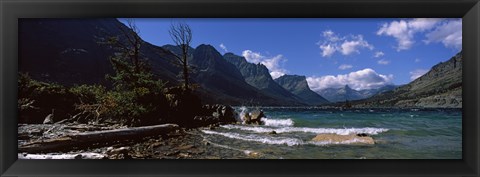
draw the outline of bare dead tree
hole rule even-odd
[[[185,90],[189,90],[189,77],[188,56],[188,52],[192,39],[192,31],[188,24],[184,23],[173,23],[170,28],[169,33],[172,39],[178,48],[179,47],[181,50],[181,56],[177,55],[179,54],[174,54],[175,58],[177,58],[183,69],[183,73],[184,85]]]
[[[117,42],[117,45],[123,45],[123,47],[124,51],[129,51],[124,54],[129,56],[126,58],[129,58],[131,63],[134,65],[134,72],[139,72],[141,66],[140,65],[140,58],[141,52],[140,54],[140,49],[142,42],[142,40],[139,35],[140,31],[136,25],[134,20],[132,19],[127,19],[127,25],[130,30],[127,30],[121,27],[117,27],[122,32],[128,43],[128,46],[124,46],[121,42]]]

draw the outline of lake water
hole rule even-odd
[[[247,152],[259,152],[264,158],[285,159],[462,159],[462,109],[349,109],[345,110],[335,109],[305,108],[288,108],[270,107],[256,108],[236,107],[237,112],[255,109],[260,109],[264,111],[266,116],[264,120],[265,125],[225,125],[213,130],[202,130],[205,137],[212,142]],[[362,145],[356,144],[351,141],[339,143],[325,142],[314,142],[310,140],[320,133],[332,133],[342,135],[365,133],[371,136],[375,140],[375,145]],[[277,134],[268,134],[274,130]]]

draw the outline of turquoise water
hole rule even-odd
[[[350,109],[346,110],[310,108],[285,108],[265,107],[261,109],[265,112],[266,118],[263,125],[225,125],[214,130],[202,130],[206,137],[213,142],[249,152],[259,152],[263,158],[288,159],[462,159],[462,114],[461,109]],[[371,136],[376,141],[374,145],[361,145],[348,142],[339,143],[323,142],[314,142],[310,140],[320,133],[332,133],[342,135],[365,133]],[[240,112],[251,108],[235,108]],[[268,134],[274,130],[277,134]]]

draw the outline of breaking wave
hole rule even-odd
[[[261,120],[264,124],[265,126],[280,127],[290,127],[294,125],[294,123],[292,119],[274,119],[262,118]]]
[[[342,141],[337,142],[333,141],[310,141],[306,143],[320,146],[322,146],[336,144],[348,144],[363,143],[367,143],[366,141],[361,139],[355,138],[354,139]]]
[[[289,146],[293,146],[303,144],[303,141],[299,139],[294,138],[276,137],[269,137],[254,135],[246,134],[244,135],[236,133],[227,133],[219,132],[208,130],[202,130],[203,133],[210,134],[219,135],[230,138],[235,139],[241,139],[239,140],[258,142],[266,144],[284,144]]]
[[[274,131],[277,133],[281,133],[300,132],[320,134],[325,133],[337,134],[340,135],[359,134],[363,133],[371,135],[376,135],[380,133],[388,131],[390,129],[380,128],[373,128],[369,127],[363,128],[345,128],[341,129],[335,128],[320,128],[298,127],[285,127],[275,128],[256,126],[252,126],[230,125],[224,125],[220,127],[222,127],[228,129],[237,129],[247,131],[252,131],[256,133],[266,133]]]
[[[203,133],[213,135],[218,135],[233,139],[243,140],[244,141],[264,143],[264,144],[281,145],[293,146],[302,145],[314,145],[318,146],[335,145],[343,145],[359,143],[365,143],[365,141],[361,139],[355,138],[350,140],[340,141],[341,142],[335,141],[307,141],[305,142],[300,139],[294,138],[281,137],[263,136],[248,134],[230,133],[232,132],[226,133],[228,132],[220,132],[208,130],[202,130]]]

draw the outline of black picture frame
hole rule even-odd
[[[480,41],[480,4],[478,0],[296,0],[194,0],[127,1],[111,0],[40,0],[36,1],[26,0],[1,0],[0,5],[1,24],[0,35],[1,42],[0,59],[1,74],[0,81],[1,88],[0,97],[0,176],[479,176],[479,147],[480,79],[479,45]],[[457,160],[17,160],[17,76],[18,18],[98,18],[100,17],[180,17],[267,18],[307,18],[318,17],[389,18],[432,17],[452,17],[463,18],[463,160]]]

